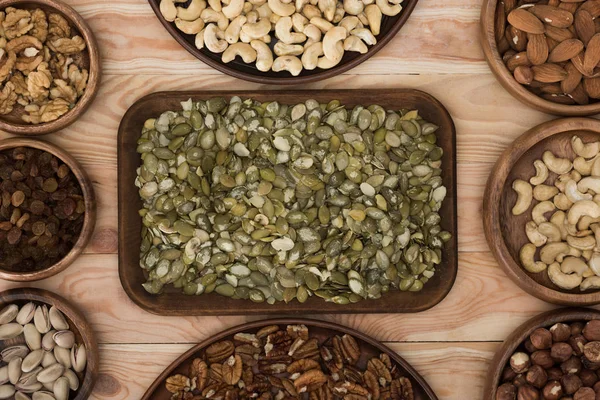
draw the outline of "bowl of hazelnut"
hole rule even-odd
[[[484,390],[483,400],[595,400],[600,398],[600,311],[580,308],[566,308],[552,311],[538,315],[517,328],[505,341],[492,360]]]

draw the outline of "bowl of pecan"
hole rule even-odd
[[[14,138],[0,141],[0,278],[15,281],[33,281],[47,278],[64,270],[79,256],[91,238],[96,218],[96,204],[92,183],[78,162],[64,150],[45,142],[29,139]]]
[[[43,135],[65,128],[81,116],[90,105],[97,92],[100,78],[100,67],[98,46],[91,30],[82,17],[68,5],[56,0],[12,0],[2,2],[0,9],[0,129],[16,134],[29,135]]]
[[[540,1],[524,0],[485,0],[481,11],[481,40],[486,60],[497,79],[508,92],[523,103],[547,113],[569,116],[593,115],[600,112],[600,48],[600,2],[593,0],[544,0]]]
[[[357,400],[361,399],[400,400],[437,400],[436,395],[421,376],[409,364],[393,351],[367,336],[348,328],[328,322],[305,319],[279,319],[266,321],[257,321],[232,328],[195,346],[176,360],[160,375],[143,396],[141,400],[194,399],[216,398],[227,399],[279,399],[292,398],[310,400],[331,399]]]
[[[569,308],[551,311],[536,316],[519,327],[507,338],[492,360],[484,391],[483,400],[513,400],[536,399],[557,400],[561,399],[594,400],[600,397],[600,311],[581,308]]]

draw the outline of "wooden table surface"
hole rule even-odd
[[[420,0],[414,13],[395,39],[383,50],[364,64],[339,77],[310,85],[309,89],[344,88],[417,88],[435,95],[448,108],[456,124],[458,147],[459,272],[454,288],[443,302],[429,311],[408,315],[328,315],[319,317],[351,327],[370,335],[394,348],[419,371],[442,400],[479,400],[489,363],[500,342],[516,327],[534,315],[554,307],[523,292],[505,276],[492,257],[485,240],[481,220],[482,198],[487,177],[496,158],[508,144],[527,129],[554,117],[529,109],[510,96],[495,80],[483,58],[478,39],[480,0]],[[162,370],[180,354],[199,341],[224,329],[247,321],[249,317],[162,317],[149,314],[134,305],[121,288],[117,266],[117,130],[121,117],[132,103],[148,93],[165,90],[208,89],[287,89],[258,85],[231,78],[208,67],[182,49],[160,24],[145,0],[66,0],[88,21],[99,42],[104,73],[99,94],[88,112],[66,131],[43,138],[65,148],[83,164],[93,181],[98,199],[98,222],[92,241],[82,256],[62,274],[32,285],[52,290],[73,302],[84,312],[95,330],[100,343],[101,371],[92,399],[138,399]],[[8,282],[0,282],[0,291],[21,285]],[[0,132],[0,138],[10,136]]]

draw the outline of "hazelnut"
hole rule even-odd
[[[587,342],[587,341],[583,335],[575,335],[577,336],[573,336],[569,339],[569,343],[573,349],[575,355],[579,356],[583,355],[583,350],[584,346]]]
[[[560,367],[564,374],[579,374],[582,368],[582,363],[581,359],[575,356],[573,356],[566,361],[562,363]]]
[[[573,348],[568,344],[563,342],[559,342],[552,345],[551,350],[551,357],[557,362],[563,362],[569,359],[573,354]]]
[[[582,356],[581,359],[583,367],[584,368],[589,369],[593,371],[598,371],[600,368],[600,362],[593,363],[595,362],[590,361],[584,356]]]
[[[535,388],[529,385],[524,385],[518,388],[518,395],[517,399],[520,400],[539,400],[540,396],[539,391]]]
[[[551,380],[558,380],[564,375],[561,369],[557,367],[552,367],[554,368],[551,368],[546,371],[548,375],[548,379]]]
[[[570,325],[571,333],[572,336],[576,336],[581,334],[584,328],[585,324],[582,322],[575,322]]]
[[[554,380],[553,381],[549,381],[544,387],[542,392],[543,394],[543,398],[546,400],[557,400],[561,398],[563,394],[563,390],[561,385],[558,381]]]
[[[598,394],[600,394],[600,381],[599,381],[597,382],[593,385],[593,387],[594,391]]]
[[[555,363],[551,356],[550,350],[540,350],[533,353],[530,357],[532,364],[541,366],[545,369],[551,368]]]
[[[502,382],[509,382],[513,380],[516,376],[518,374],[514,372],[510,366],[506,366],[502,374]]]
[[[546,383],[548,379],[547,373],[546,373],[545,369],[538,365],[535,365],[530,367],[530,368],[526,375],[526,381],[533,386],[537,388],[542,388]]]
[[[583,386],[592,387],[593,387],[598,380],[598,377],[595,372],[589,369],[582,369],[580,373],[579,372],[579,376],[582,382]]]
[[[592,341],[585,344],[583,352],[584,352],[584,357],[589,361],[593,363],[597,363],[600,362],[600,342],[598,341]]]
[[[569,338],[571,335],[571,330],[569,326],[563,323],[558,323],[554,325],[548,330],[551,332],[553,341],[556,342],[566,342]]]
[[[532,334],[530,335],[530,339],[533,345],[537,349],[542,350],[550,348],[552,345],[552,341],[553,341],[551,332],[547,329],[543,328],[539,328],[534,330]]]
[[[509,383],[505,383],[498,387],[496,391],[496,395],[495,399],[498,400],[516,400],[517,396],[517,388],[513,385]]]
[[[533,344],[530,339],[529,337],[524,341],[523,345],[525,349],[528,353],[532,353],[538,350]]]
[[[589,341],[596,341],[600,340],[600,320],[590,320],[585,326],[582,332],[583,336]]]
[[[582,382],[580,378],[576,375],[564,375],[561,379],[561,384],[565,393],[565,394],[570,395],[575,393],[582,386]]]
[[[511,367],[515,373],[519,374],[527,371],[530,365],[530,357],[525,353],[521,352],[517,352],[512,355],[510,359],[510,363]]]
[[[524,374],[519,374],[514,378],[512,383],[517,387],[519,387],[527,384],[526,378]]]
[[[593,389],[588,387],[581,387],[574,395],[574,400],[594,400],[596,399],[596,395]]]

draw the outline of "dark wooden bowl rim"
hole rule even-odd
[[[600,101],[587,105],[569,105],[561,104],[546,100],[529,91],[522,85],[517,82],[505,65],[498,51],[494,33],[494,17],[496,6],[499,0],[484,0],[481,11],[480,26],[480,39],[483,49],[485,58],[491,70],[498,81],[512,96],[516,98],[524,104],[544,112],[557,115],[570,116],[586,116],[600,113]]]
[[[374,55],[393,39],[398,32],[407,21],[419,0],[405,0],[402,4],[403,9],[399,15],[392,17],[383,17],[396,19],[387,34],[377,36],[377,44],[368,47],[368,53],[360,54],[348,61],[342,60],[337,66],[326,70],[316,69],[320,72],[311,71],[310,75],[303,75],[304,70],[296,77],[290,75],[285,77],[273,76],[275,72],[270,71],[259,74],[252,74],[238,69],[231,63],[226,64],[213,59],[207,55],[208,49],[199,50],[192,44],[185,39],[186,35],[179,31],[176,26],[163,18],[159,8],[160,0],[148,0],[158,19],[175,40],[191,54],[206,64],[221,72],[240,79],[262,84],[295,85],[319,81],[337,76],[359,65]]]
[[[430,400],[437,400],[438,398],[426,381],[411,365],[395,352],[386,346],[366,335],[351,328],[325,321],[302,318],[279,318],[252,322],[239,325],[228,329],[214,336],[204,340],[187,351],[180,356],[164,370],[146,391],[141,400],[150,400],[153,394],[179,365],[183,363],[200,351],[210,345],[236,333],[260,328],[271,325],[290,325],[303,324],[310,328],[313,327],[323,328],[350,335],[357,339],[366,343],[389,355],[394,362],[400,365],[423,390],[428,395]]]
[[[495,400],[496,390],[499,384],[503,370],[513,353],[535,329],[542,327],[549,327],[556,323],[565,322],[587,321],[594,319],[600,319],[600,311],[586,308],[564,308],[546,312],[538,315],[527,321],[510,334],[496,353],[490,364],[484,388],[484,393],[483,400]]]
[[[0,279],[15,281],[34,281],[44,279],[57,274],[64,270],[75,261],[85,248],[91,239],[94,229],[96,221],[96,201],[92,183],[87,174],[83,168],[76,159],[71,156],[67,151],[47,142],[35,139],[23,138],[11,138],[9,139],[0,140],[0,152],[17,147],[29,147],[39,149],[50,153],[62,160],[71,170],[77,179],[83,193],[85,205],[85,212],[84,223],[78,239],[71,250],[59,261],[55,264],[43,270],[27,272],[15,272],[0,269]]]
[[[28,136],[37,136],[52,133],[65,128],[75,122],[89,107],[97,94],[101,77],[101,68],[99,50],[95,37],[91,29],[85,20],[70,6],[59,0],[0,0],[0,9],[12,6],[17,6],[21,4],[33,4],[55,9],[59,13],[66,17],[81,35],[85,41],[89,56],[89,73],[87,86],[83,94],[77,101],[74,107],[55,121],[40,124],[16,123],[6,121],[0,115],[0,129],[10,133]]]
[[[79,333],[86,349],[87,360],[85,373],[83,381],[80,381],[80,385],[73,400],[86,400],[91,394],[97,378],[99,369],[99,356],[98,346],[92,329],[83,315],[79,310],[62,297],[50,291],[36,288],[16,288],[0,292],[0,300],[2,304],[11,303],[24,300],[29,301],[33,301],[55,306],[59,309],[72,324]]]

